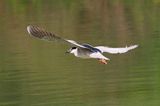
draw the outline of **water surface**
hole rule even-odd
[[[141,0],[137,1],[121,0],[123,1],[115,0],[46,0],[18,0],[14,1],[8,0],[1,0],[0,3],[0,54],[0,105],[3,106],[160,106],[160,66],[159,62],[160,58],[160,12],[160,0]],[[66,55],[65,52],[70,46],[57,42],[46,42],[29,37],[25,27],[30,24],[37,25],[55,33],[63,37],[84,43],[86,42],[95,46],[98,45],[104,45],[114,47],[121,47],[134,44],[139,44],[139,48],[125,54],[118,55],[104,54],[112,60],[106,65],[99,64],[97,60],[85,60],[77,58],[71,55]]]

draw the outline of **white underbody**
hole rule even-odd
[[[78,52],[78,51],[76,48],[73,53],[76,57],[79,57],[85,59],[93,58],[98,59],[103,59],[108,60],[110,59],[104,56],[99,52]]]

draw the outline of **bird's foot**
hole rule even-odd
[[[107,60],[103,59],[99,59],[99,62],[102,64],[107,64]]]

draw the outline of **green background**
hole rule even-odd
[[[0,106],[160,106],[160,42],[160,0],[1,0],[0,3]],[[70,46],[57,42],[46,42],[31,38],[26,31],[26,27],[31,24],[42,27],[65,38],[72,39],[79,42],[92,44],[93,45],[104,45],[112,47],[124,47],[127,45],[139,44],[138,48],[125,54],[112,55],[110,54],[103,54],[112,60],[106,65],[99,64],[98,61],[93,59],[87,60],[76,58],[72,55],[66,55],[65,52]]]

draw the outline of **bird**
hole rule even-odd
[[[128,47],[127,46],[125,47],[120,47],[116,48],[104,46],[93,46],[87,43],[80,43],[73,40],[65,39],[59,36],[58,35],[51,32],[47,31],[44,29],[34,25],[28,25],[27,28],[27,30],[30,36],[37,38],[41,40],[44,40],[54,42],[56,40],[65,42],[65,43],[70,45],[71,46],[70,49],[69,49],[65,52],[68,53],[72,54],[76,57],[82,58],[85,59],[91,59],[89,58],[97,59],[100,63],[105,64],[107,64],[110,59],[103,55],[103,53],[117,54],[125,53],[129,51],[138,47],[138,45],[132,45]]]

